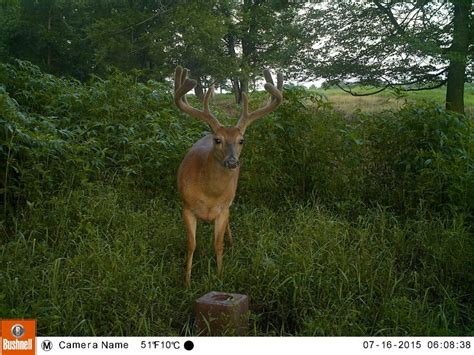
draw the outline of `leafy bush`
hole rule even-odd
[[[469,298],[473,291],[472,201],[473,197],[473,122],[432,105],[407,106],[399,111],[368,115],[360,113],[349,119],[334,112],[324,98],[299,87],[285,87],[285,103],[272,115],[255,123],[248,131],[239,188],[231,222],[237,245],[233,254],[226,254],[224,278],[217,278],[212,260],[213,248],[202,235],[195,258],[191,288],[183,290],[182,282],[185,241],[175,186],[176,170],[187,150],[203,134],[204,124],[175,110],[168,87],[155,82],[139,83],[134,77],[115,72],[107,79],[93,78],[86,84],[45,74],[27,62],[18,62],[15,66],[0,64],[0,173],[3,215],[9,217],[7,226],[0,223],[0,264],[5,266],[0,274],[0,318],[36,317],[42,334],[110,335],[193,334],[192,300],[213,288],[248,293],[252,300],[251,335],[463,335],[472,333],[473,308]],[[261,105],[265,92],[251,96],[251,108]],[[199,235],[211,232],[206,225]]]
[[[248,143],[242,155],[243,164],[238,199],[277,207],[288,201],[316,202],[357,212],[360,206],[386,205],[401,213],[410,213],[422,204],[425,211],[438,212],[453,210],[471,212],[471,202],[474,198],[473,153],[473,125],[470,120],[432,105],[409,105],[396,112],[388,111],[373,115],[356,114],[354,118],[348,119],[334,112],[324,98],[302,87],[285,87],[285,102],[274,114],[255,123],[247,133]],[[113,71],[106,80],[95,77],[87,84],[45,74],[29,63],[18,61],[16,65],[0,65],[2,133],[3,192],[13,194],[3,200],[12,201],[21,197],[30,200],[52,191],[63,183],[68,186],[113,176],[124,176],[134,185],[152,189],[172,198],[176,198],[175,175],[179,164],[188,149],[202,134],[203,124],[180,113],[174,107],[168,86],[154,82],[140,83],[132,76]],[[262,104],[262,93],[251,98],[251,108]]]
[[[296,94],[292,89],[285,91],[285,102],[272,119],[268,118],[256,123],[254,129],[249,131],[249,147],[243,152],[246,164],[242,173],[241,189],[251,195],[261,195],[266,197],[265,203],[291,199],[318,201],[337,206],[383,205],[391,207],[402,213],[411,213],[422,204],[427,211],[440,212],[451,210],[471,212],[474,195],[474,127],[471,120],[463,116],[447,111],[433,104],[407,105],[397,112],[387,111],[377,114],[365,115],[360,112],[353,118],[349,120],[333,112],[330,107],[311,102],[304,90],[298,89]]]
[[[340,131],[348,124],[343,117],[334,113],[320,98],[300,87],[289,87],[285,89],[285,101],[275,114],[256,122],[248,131],[247,136],[248,145],[243,152],[243,165],[241,183],[241,189],[247,195],[256,196],[256,202],[263,201],[267,204],[279,203],[287,199],[294,200],[307,200],[314,197],[318,200],[328,201],[340,198],[344,192],[337,189],[342,187],[345,192],[344,181],[346,176],[343,172],[346,168],[341,159],[345,160],[344,148]]]
[[[31,201],[56,190],[60,185],[73,186],[79,182],[86,182],[119,174],[130,177],[132,182],[141,186],[154,188],[169,193],[174,182],[174,173],[188,146],[201,135],[199,123],[188,119],[179,120],[180,115],[174,107],[167,86],[153,82],[145,84],[136,82],[132,77],[116,72],[106,80],[95,78],[88,84],[44,74],[36,67],[27,62],[18,61],[16,66],[0,64],[0,115],[2,149],[1,154],[3,192],[5,205],[21,199]]]
[[[70,141],[74,134],[71,130],[59,128],[54,120],[50,118],[26,113],[22,111],[15,100],[10,97],[4,88],[0,86],[0,123],[1,127],[0,134],[1,150],[0,169],[3,173],[2,180],[2,189],[5,214],[8,205],[15,205],[20,201],[31,201],[42,198],[44,194],[56,191],[59,186],[67,182],[74,183],[76,179],[84,179],[94,166],[99,167],[101,162],[91,157],[86,158],[87,152],[85,147]]]
[[[463,116],[447,111],[433,104],[409,105],[396,112],[384,112],[383,114],[366,117],[360,115],[357,129],[364,151],[365,184],[367,188],[365,199],[376,200],[383,204],[396,207],[398,210],[413,211],[420,203],[430,210],[439,211],[452,209],[466,211],[471,208],[474,197],[474,171],[473,167],[474,127],[471,120]]]

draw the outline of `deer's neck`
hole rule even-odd
[[[225,168],[221,162],[217,160],[211,152],[210,152],[206,161],[205,165],[202,170],[202,180],[205,186],[207,193],[211,195],[221,195],[227,191],[234,193],[236,188],[237,182],[239,175],[239,168],[233,169],[229,169]]]

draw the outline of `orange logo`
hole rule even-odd
[[[1,355],[36,355],[36,320],[1,320],[1,330],[0,334],[1,342]]]

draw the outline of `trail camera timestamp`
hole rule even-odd
[[[362,347],[367,350],[374,349],[432,349],[455,350],[466,350],[471,349],[471,340],[448,340],[450,339],[442,340],[426,340],[379,340],[381,341],[373,340],[366,340],[362,342]]]

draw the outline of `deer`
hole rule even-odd
[[[196,247],[196,235],[197,221],[214,222],[214,247],[216,258],[218,277],[222,276],[224,243],[224,234],[227,234],[230,247],[234,245],[229,219],[230,208],[235,197],[240,171],[240,164],[239,159],[244,143],[244,135],[247,129],[252,123],[275,110],[282,102],[283,75],[277,73],[277,85],[275,86],[269,69],[264,69],[264,77],[266,81],[264,88],[270,95],[270,100],[260,108],[253,112],[249,112],[248,97],[246,93],[242,93],[242,113],[236,125],[228,127],[222,125],[218,120],[209,110],[209,101],[213,92],[214,84],[209,87],[204,97],[202,110],[193,107],[188,103],[185,95],[197,85],[195,80],[188,78],[188,70],[178,65],[175,70],[174,91],[174,102],[179,109],[189,115],[202,121],[208,125],[212,132],[199,140],[191,147],[180,164],[177,175],[177,182],[179,194],[183,205],[182,214],[186,232],[187,242],[187,252],[184,284],[190,286],[193,255]]]

